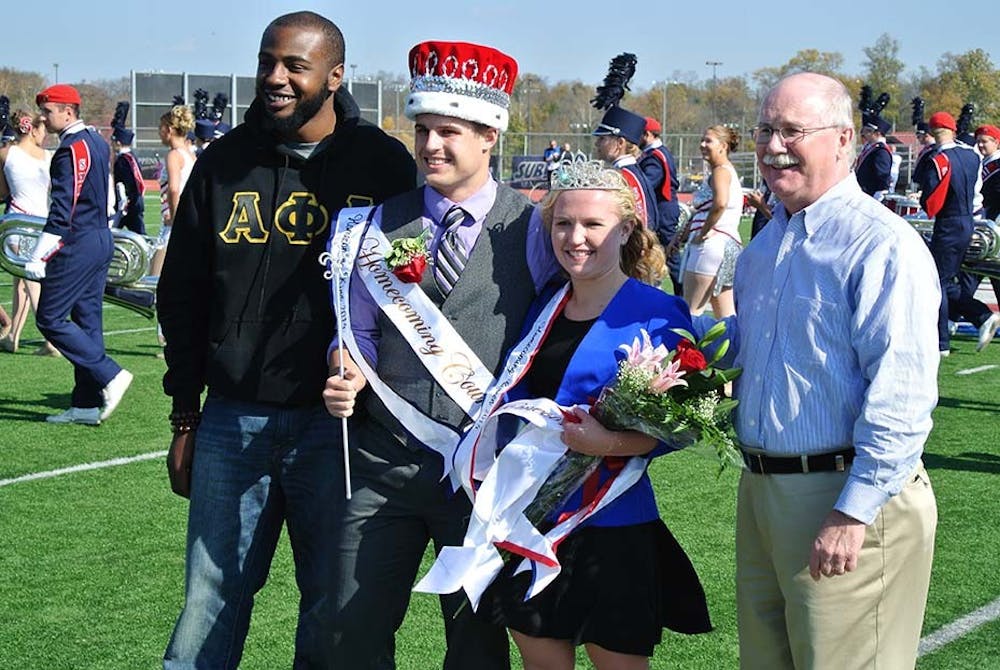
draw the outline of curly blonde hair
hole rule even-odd
[[[40,114],[34,113],[19,109],[12,114],[10,118],[10,126],[14,132],[18,139],[44,124],[44,120]]]
[[[632,225],[631,235],[621,249],[620,266],[625,274],[642,282],[655,286],[659,285],[666,273],[665,253],[655,234],[648,229],[640,217],[635,196],[619,170],[611,168],[604,169],[608,180],[613,181],[618,187],[612,191],[615,198],[621,223]],[[541,207],[541,217],[546,231],[551,235],[555,204],[566,190],[553,190],[543,199]]]
[[[195,128],[195,122],[194,115],[190,107],[183,105],[175,105],[166,113],[160,117],[160,124],[166,126],[174,135],[185,136]]]

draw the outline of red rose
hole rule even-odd
[[[707,362],[702,352],[690,341],[682,338],[678,343],[673,360],[680,362],[680,369],[685,372],[697,372],[707,368]]]
[[[405,283],[417,283],[421,281],[424,272],[427,265],[426,255],[414,255],[407,264],[397,267],[392,270],[393,274]]]

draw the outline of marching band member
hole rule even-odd
[[[1000,322],[1000,318],[968,290],[963,290],[957,279],[961,272],[961,264],[972,237],[974,201],[977,195],[977,184],[981,178],[981,166],[978,154],[967,146],[955,142],[956,122],[948,112],[938,112],[930,116],[929,127],[936,140],[936,148],[919,166],[913,180],[921,185],[921,204],[925,212],[935,220],[930,246],[939,275],[942,293],[938,326],[939,349],[941,356],[948,356],[950,352],[949,318],[954,321],[965,318],[980,330],[977,351],[981,351],[991,340]]]
[[[415,123],[415,156],[427,186],[386,201],[359,230],[361,251],[349,280],[350,325],[340,330],[350,355],[331,354],[331,375],[324,393],[329,411],[339,417],[351,414],[358,390],[371,386],[352,448],[353,493],[344,511],[338,580],[337,621],[331,636],[337,668],[392,667],[393,636],[404,618],[416,574],[429,539],[438,548],[461,543],[471,506],[466,496],[452,495],[441,479],[448,472],[461,428],[476,411],[476,401],[497,372],[504,353],[515,342],[530,305],[556,268],[533,206],[524,196],[491,178],[490,153],[508,124],[508,110],[517,70],[515,59],[491,47],[459,42],[423,42],[409,52],[409,67],[412,77],[405,112]],[[504,669],[509,667],[509,648],[505,629],[474,616],[461,593],[441,597],[447,641],[445,669]],[[426,257],[434,259],[433,268],[400,284],[374,251],[396,240],[427,240]],[[334,374],[343,361],[346,376]]]
[[[113,166],[113,176],[116,218],[115,228],[124,228],[140,235],[145,235],[144,212],[144,202],[145,184],[138,161],[132,151],[131,145],[134,138],[134,131],[124,128],[129,106],[129,102],[119,102],[112,123],[112,147],[116,155]]]
[[[975,130],[976,142],[977,147],[982,157],[982,166],[981,170],[982,184],[981,192],[983,201],[983,209],[986,219],[995,220],[1000,214],[1000,128],[992,125],[982,125]]]
[[[667,247],[676,234],[680,213],[678,198],[679,184],[675,158],[661,140],[662,127],[658,121],[651,117],[646,117],[645,131],[643,135],[642,153],[638,162],[651,185],[655,193],[658,222],[656,234],[662,246]],[[673,254],[667,260],[667,266],[674,288],[675,295],[682,295],[682,278],[679,272],[679,255]]]
[[[877,100],[871,101],[871,87],[863,86],[861,94],[860,106],[862,113],[862,125],[860,133],[864,143],[854,163],[854,169],[859,185],[863,191],[881,201],[892,188],[893,151],[885,140],[885,135],[891,128],[891,124],[880,116],[881,111],[889,101],[889,96],[885,93],[881,94]]]
[[[45,227],[31,259],[24,267],[30,278],[41,280],[41,291],[36,316],[38,329],[74,366],[75,380],[69,410],[46,418],[50,423],[74,423],[98,425],[113,413],[134,377],[106,354],[103,340],[102,297],[113,252],[112,236],[108,226],[110,151],[106,141],[80,118],[81,99],[77,90],[70,85],[56,84],[40,92],[35,98],[48,132],[59,133],[60,143],[51,160],[51,203]]]

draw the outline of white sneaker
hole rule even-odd
[[[100,419],[105,420],[114,412],[133,380],[133,374],[123,369],[102,389],[101,394],[104,401],[104,406],[100,414]]]
[[[977,353],[982,351],[992,340],[1000,324],[1000,313],[995,312],[980,326],[978,336],[978,342],[976,348]]]
[[[950,349],[948,350],[940,350],[939,353],[942,358],[950,356]]]
[[[51,415],[46,417],[46,421],[50,423],[61,424],[70,424],[99,425],[101,421],[100,412],[100,408],[82,408],[72,407],[66,411],[56,415]]]

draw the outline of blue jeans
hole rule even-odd
[[[164,657],[165,670],[208,668],[217,670],[239,667],[255,595],[265,583],[283,522],[287,522],[300,597],[294,668],[327,668],[323,646],[331,588],[334,524],[344,498],[343,469],[339,421],[330,416],[322,405],[287,408],[232,400],[210,395],[204,406],[202,421],[197,432],[193,465],[187,539],[185,602]]]

